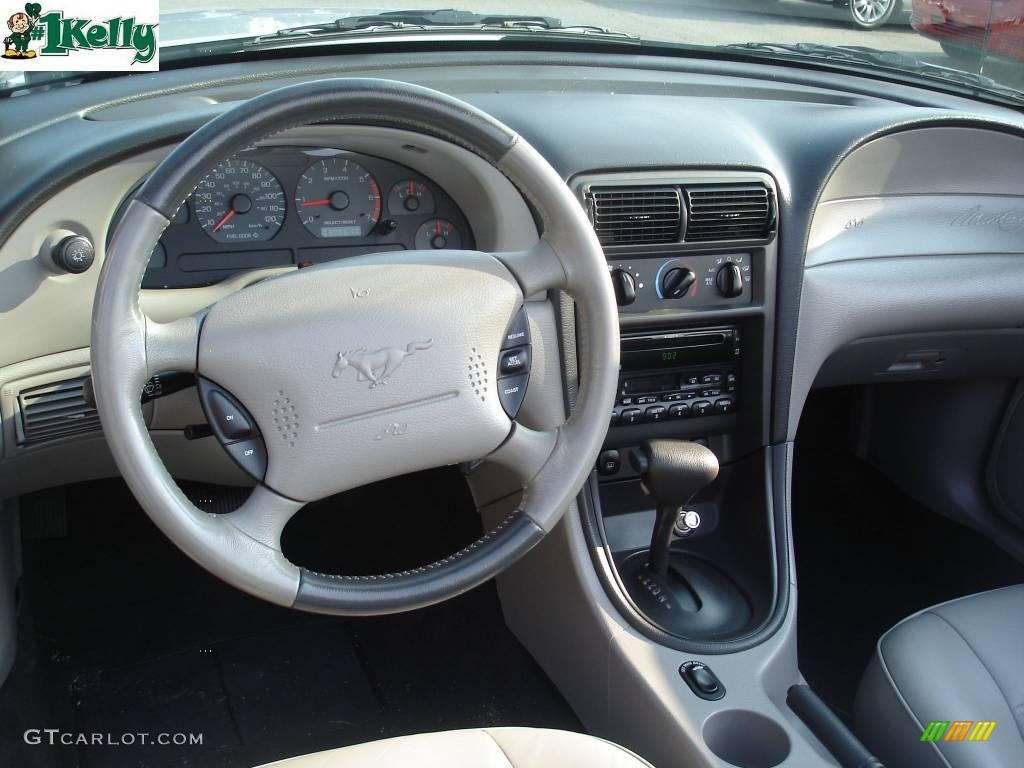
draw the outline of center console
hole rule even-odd
[[[606,592],[632,626],[666,646],[709,653],[730,651],[753,642],[772,617],[784,586],[779,581],[767,466],[769,400],[771,392],[777,226],[772,178],[760,173],[702,171],[596,175],[578,178],[575,187],[603,244],[620,311],[621,363],[618,391],[605,444],[585,495],[585,527]],[[694,441],[710,451],[721,468],[712,482],[692,484],[695,492],[686,498],[661,498],[653,491],[648,458],[663,452],[697,455],[684,444],[664,441]],[[658,568],[652,568],[652,552],[660,539],[670,542]]]

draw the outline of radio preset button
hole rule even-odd
[[[732,397],[722,397],[715,401],[714,406],[714,410],[718,413],[726,414],[731,413],[735,410],[735,403]]]
[[[691,413],[692,415],[703,416],[711,412],[712,406],[712,402],[705,400],[699,400],[694,402],[690,405]]]
[[[640,423],[643,412],[637,408],[630,408],[622,411],[620,417],[621,423],[625,425],[632,425]]]
[[[648,422],[659,422],[665,420],[667,414],[667,410],[664,406],[656,405],[647,408],[645,412],[645,420]]]
[[[671,419],[678,419],[687,418],[690,414],[690,406],[686,403],[678,403],[669,407],[668,414]]]

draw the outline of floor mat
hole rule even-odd
[[[800,669],[816,692],[845,719],[849,720],[858,683],[881,635],[898,621],[921,609],[953,598],[1024,581],[1024,567],[985,537],[917,504],[877,470],[852,455],[847,440],[852,390],[841,389],[818,392],[808,401],[797,437],[793,481],[794,541],[798,587],[798,642]]]
[[[77,485],[67,491],[67,535],[26,540],[20,651],[11,678],[0,690],[0,765],[57,768],[245,768],[288,756],[403,734],[464,727],[518,725],[581,730],[580,724],[560,694],[506,627],[492,583],[440,605],[394,616],[347,620],[286,610],[249,597],[205,573],[159,534],[120,481]],[[423,474],[313,507],[291,536],[293,555],[340,572],[403,564],[402,557],[454,550],[479,534],[479,523],[457,471]],[[27,728],[57,728],[72,734],[202,733],[203,744],[33,746],[20,737]],[[396,543],[377,564],[366,554],[382,541]],[[333,551],[349,554],[331,564]]]

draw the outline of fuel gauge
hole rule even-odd
[[[394,215],[407,215],[411,214],[426,215],[434,214],[435,208],[434,195],[426,184],[412,180],[405,180],[394,185],[389,192],[388,203],[388,209]]]
[[[427,221],[418,228],[415,239],[415,247],[420,250],[439,249],[460,249],[462,244],[461,236],[453,224],[448,220],[438,218]]]

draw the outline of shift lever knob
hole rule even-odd
[[[672,506],[677,508],[686,504],[699,492],[716,479],[719,471],[719,464],[716,456],[711,450],[695,442],[665,439],[648,440],[639,448],[630,453],[630,461],[633,467],[642,477],[642,481],[648,493],[655,498],[660,506]]]
[[[669,568],[673,528],[679,508],[686,504],[717,477],[719,470],[718,459],[712,451],[697,443],[679,440],[657,439],[648,441],[630,453],[630,463],[641,476],[644,490],[657,501],[655,525],[652,535],[648,567],[655,574],[666,576]]]

